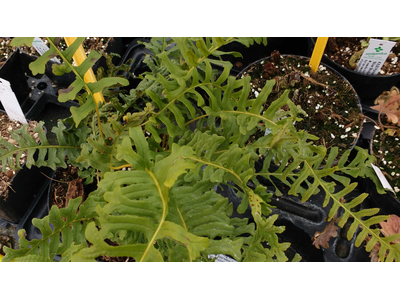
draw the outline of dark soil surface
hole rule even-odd
[[[11,138],[11,132],[21,128],[22,124],[14,120],[12,121],[9,119],[7,114],[0,112],[0,137],[3,139],[16,146],[18,146],[18,142]],[[5,172],[1,171],[2,169],[1,160],[0,163],[0,195],[5,198],[7,198],[9,190],[12,186],[10,184],[11,179],[13,178],[17,171],[12,169],[9,165],[5,167]],[[38,143],[39,139],[38,133],[34,132],[33,130],[39,123],[35,121],[30,121],[28,124],[28,131],[35,139]],[[23,153],[19,160],[20,167],[24,164],[26,160],[26,153]],[[17,153],[15,153],[13,159],[13,163],[14,165]],[[0,146],[1,148],[6,149],[4,146]]]
[[[363,121],[357,99],[351,86],[340,77],[327,69],[322,64],[317,72],[312,72],[308,65],[309,59],[301,59],[291,56],[283,57],[276,53],[268,60],[262,60],[255,64],[250,66],[242,76],[252,76],[251,84],[252,92],[249,99],[256,98],[267,80],[274,78],[277,82],[269,98],[265,104],[266,109],[274,100],[278,99],[287,88],[291,89],[289,96],[295,105],[299,105],[306,112],[306,116],[301,116],[304,121],[296,122],[295,127],[299,130],[303,130],[320,138],[314,144],[323,145],[328,149],[333,146],[339,146],[339,156],[346,150],[351,148],[359,134]],[[265,127],[260,126],[258,135],[264,135]]]
[[[362,49],[361,44],[364,40],[365,42],[367,38],[363,37],[330,37],[328,41],[325,51],[328,57],[340,65],[351,70],[356,70],[349,65],[349,60],[352,55]],[[395,74],[400,73],[400,41],[397,41],[386,61],[377,75],[391,75]],[[382,39],[378,37],[373,39]]]
[[[49,204],[50,207],[55,205],[59,208],[62,208],[68,206],[69,201],[76,198],[80,196],[82,197],[82,201],[84,201],[86,197],[83,186],[82,179],[78,174],[78,168],[71,165],[72,164],[67,164],[67,168],[57,168],[55,175],[54,175],[52,184],[51,184]]]

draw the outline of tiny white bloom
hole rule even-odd
[[[331,136],[334,140],[335,137],[336,136],[331,133]]]
[[[349,127],[345,129],[345,132],[348,132],[352,129]]]
[[[254,91],[255,97],[258,97],[259,93],[258,91]]]

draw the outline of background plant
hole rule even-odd
[[[262,113],[262,107],[275,84],[274,80],[268,81],[256,99],[248,100],[250,77],[238,79],[229,75],[232,64],[219,59],[223,53],[218,49],[234,40],[246,45],[267,41],[260,38],[153,38],[145,45],[153,52],[144,61],[152,71],[142,74],[142,82],[128,93],[106,97],[105,103],[98,107],[94,103],[92,95],[107,88],[127,84],[125,78],[105,77],[94,84],[84,84],[83,75],[98,57],[93,50],[81,66],[76,67],[70,61],[80,43],[79,39],[64,51],[57,50],[50,37],[50,50],[31,65],[32,72],[44,72],[44,64],[56,54],[65,61],[62,66],[54,65],[53,70],[59,74],[69,71],[76,73],[76,79],[70,87],[60,93],[60,101],[79,99],[80,108],[71,108],[72,117],[65,121],[74,125],[67,129],[61,120],[53,130],[57,135],[59,145],[49,145],[44,134],[40,145],[29,142],[25,148],[39,151],[41,158],[31,163],[53,167],[64,166],[64,156],[67,149],[68,162],[79,167],[82,171],[95,169],[99,187],[81,204],[81,198],[71,200],[67,208],[52,207],[48,216],[31,221],[42,233],[43,239],[25,240],[23,230],[19,231],[20,250],[5,248],[5,261],[53,261],[56,255],[60,255],[62,261],[93,261],[102,255],[132,257],[137,261],[209,261],[208,254],[227,254],[239,261],[287,261],[285,252],[290,243],[279,243],[278,236],[285,228],[273,224],[279,216],[271,214],[268,189],[258,183],[257,176],[278,180],[290,187],[290,194],[302,196],[303,202],[322,190],[326,193],[325,204],[332,203],[329,219],[338,213],[338,224],[341,228],[348,220],[353,220],[347,238],[358,234],[356,245],[360,245],[367,236],[371,237],[368,247],[379,242],[382,250],[381,260],[392,260],[400,258],[400,249],[391,243],[392,237],[381,237],[374,228],[375,224],[386,220],[389,216],[377,216],[378,209],[365,209],[354,213],[351,209],[363,201],[367,195],[363,194],[349,202],[343,201],[356,185],[350,178],[369,177],[376,180],[369,164],[375,159],[360,148],[352,162],[348,161],[349,151],[335,164],[338,148],[332,148],[328,155],[324,146],[315,146],[307,133],[294,128],[293,123],[301,121],[301,108],[295,106],[288,97],[289,89]],[[238,212],[251,208],[251,218],[231,218],[233,210],[232,203],[214,191],[221,183],[235,188],[242,199]],[[250,135],[254,133],[259,123],[267,124],[273,133],[262,137],[250,144],[246,143]],[[257,173],[254,164],[262,158],[262,169]],[[338,182],[346,187],[339,192],[334,190]],[[20,39],[14,43],[29,43],[30,39]],[[87,92],[82,96],[76,96],[83,87]],[[21,149],[12,149],[3,155],[9,155]],[[320,164],[327,155],[325,167]],[[301,259],[297,254],[293,260]]]

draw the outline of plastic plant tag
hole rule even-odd
[[[35,37],[33,41],[32,45],[40,55],[42,55],[49,50],[49,48],[39,37]],[[56,63],[61,64],[61,62],[55,57],[51,59],[50,60]]]
[[[376,39],[370,39],[368,48],[364,51],[357,65],[357,72],[366,75],[377,75],[387,58],[391,50],[396,43],[396,42],[389,41]]]
[[[233,259],[228,256],[221,254],[216,255],[210,254],[212,255],[208,255],[209,260],[210,259],[214,259],[212,258],[217,257],[215,261],[216,262],[237,262],[237,261]]]
[[[384,189],[387,189],[393,192],[394,194],[394,191],[392,187],[389,183],[386,178],[382,172],[378,167],[373,164],[370,165],[373,167],[373,168]]]
[[[10,84],[7,80],[0,78],[0,100],[10,120],[15,120],[23,124],[27,124],[27,120],[26,119],[19,103],[14,93],[11,88]]]

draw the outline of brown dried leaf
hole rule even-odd
[[[82,200],[84,200],[84,191],[81,177],[77,179],[75,179],[69,182],[68,187],[68,189],[66,195],[66,203],[68,204],[71,199],[74,199],[80,196],[82,197]]]
[[[386,114],[388,121],[393,123],[394,124],[398,124],[400,118],[400,114],[399,105],[400,95],[396,95],[398,96],[393,96],[386,102],[383,100],[378,100],[378,105],[374,106],[371,106],[371,108],[380,112],[381,113]]]
[[[336,237],[338,234],[337,232],[338,228],[335,224],[334,220],[332,220],[325,228],[322,233],[318,232],[318,231],[315,233],[313,239],[312,237],[313,245],[318,249],[320,249],[320,245],[321,246],[326,249],[330,248],[329,247],[329,241],[332,237]]]
[[[382,227],[381,232],[386,236],[397,234],[399,234],[400,232],[400,217],[399,217],[396,215],[390,215],[389,219],[385,221],[379,223],[381,227]],[[393,241],[393,243],[400,243],[400,239],[396,239],[398,240]]]
[[[370,252],[369,257],[371,258],[371,262],[380,262],[379,253],[380,248],[380,244],[378,241],[374,246]],[[367,244],[371,239],[371,236],[367,236],[365,240]]]
[[[371,108],[376,110],[387,115],[388,121],[394,124],[398,124],[400,127],[400,90],[396,87],[392,87],[391,91],[384,91],[375,101],[376,106],[372,106]]]

